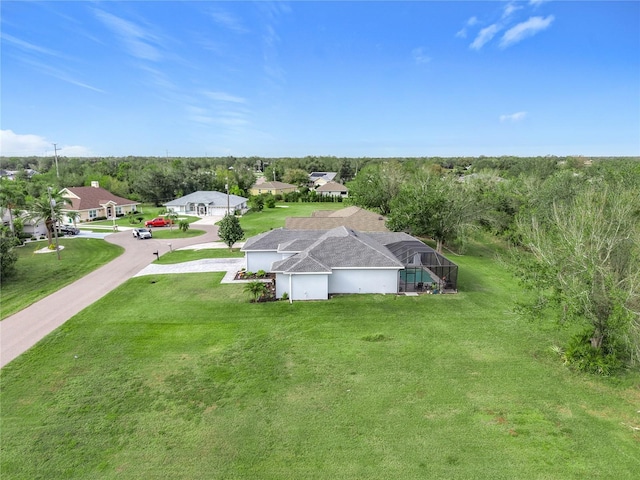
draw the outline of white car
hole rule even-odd
[[[152,237],[152,233],[150,229],[144,228],[135,228],[132,233],[134,238],[143,239],[151,239]]]

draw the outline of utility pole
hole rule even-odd
[[[57,148],[57,144],[55,143],[53,143],[54,149],[55,162],[56,170],[56,175],[59,180],[59,172],[58,163]]]

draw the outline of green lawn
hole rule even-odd
[[[284,226],[286,217],[309,217],[315,210],[338,210],[347,207],[347,204],[335,202],[328,202],[324,203],[277,203],[276,208],[265,208],[260,212],[249,212],[240,218],[240,223],[245,233],[245,239],[249,238],[259,233]]]
[[[640,470],[640,375],[636,372],[615,380],[579,375],[563,367],[550,347],[571,333],[556,330],[551,322],[531,323],[513,315],[514,302],[522,297],[518,287],[488,249],[471,248],[466,256],[458,257],[460,294],[401,297],[390,295],[342,296],[323,302],[249,304],[241,285],[219,284],[222,274],[163,275],[134,278],[88,308],[2,370],[2,413],[1,472],[4,479],[509,479],[636,479]]]
[[[122,248],[99,239],[61,238],[58,243],[64,247],[58,260],[55,252],[35,255],[34,251],[47,247],[47,241],[31,242],[22,247],[15,248],[19,256],[16,265],[16,276],[2,282],[0,287],[1,301],[0,318],[4,319],[50,294],[71,283],[112,260],[123,252]]]

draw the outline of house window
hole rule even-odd
[[[92,220],[96,218],[97,216],[97,210],[89,210],[89,219]]]
[[[115,211],[116,211],[116,215],[122,215],[122,207],[118,206],[116,206]]]

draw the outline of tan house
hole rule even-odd
[[[71,213],[77,213],[76,221],[83,222],[91,221],[99,217],[105,217],[108,219],[114,219],[119,216],[123,216],[132,211],[137,211],[138,202],[117,196],[104,189],[99,186],[98,182],[92,182],[92,186],[88,187],[68,187],[63,189],[60,193],[62,197],[69,199],[72,205],[66,204],[62,210],[64,215],[63,223],[73,223],[73,215],[68,215]]]
[[[335,197],[339,197],[346,198],[348,195],[348,191],[347,187],[339,183],[330,181],[320,186],[315,190],[318,195]]]
[[[288,193],[296,191],[299,188],[295,185],[276,181],[269,182],[257,183],[250,189],[250,195],[270,194],[275,195]]]
[[[354,206],[351,206],[338,210],[320,210],[313,212],[311,217],[287,217],[285,220],[285,228],[292,230],[328,230],[342,226],[363,232],[387,232],[389,231],[385,225],[385,218],[379,214]]]

